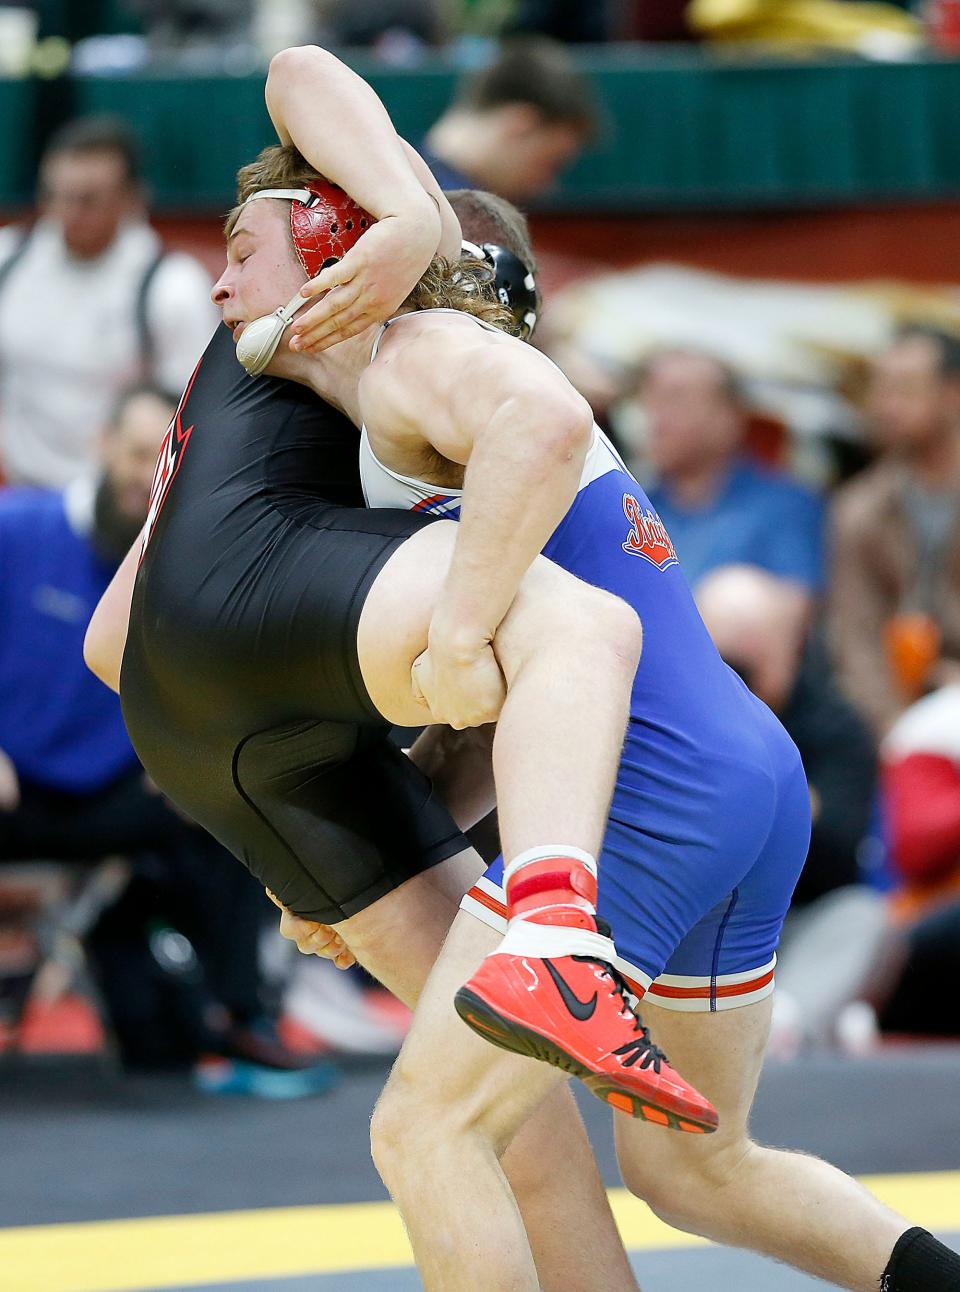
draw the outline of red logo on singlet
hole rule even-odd
[[[184,429],[182,425],[182,412],[203,359],[200,359],[182,395],[176,412],[162,442],[151,488],[147,516],[142,533],[141,562],[152,533],[167,496],[173,480],[180,468],[194,425]]]
[[[678,563],[677,553],[662,521],[651,507],[645,508],[634,495],[624,494],[623,508],[631,529],[622,547],[625,552],[644,558],[659,569],[664,570]]]

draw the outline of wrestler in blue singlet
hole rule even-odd
[[[774,715],[722,661],[701,620],[669,536],[645,494],[596,426],[576,499],[543,554],[584,581],[619,595],[637,611],[643,625],[643,650],[632,693],[631,714],[599,866],[598,913],[614,927],[621,971],[657,1005],[680,1010],[720,1010],[753,1003],[773,991],[775,952],[783,920],[807,852],[810,830],[810,798],[798,751]],[[361,475],[368,506],[401,507],[457,519],[460,493],[393,473],[376,458],[365,429],[361,433]],[[507,926],[500,857],[462,902],[464,908],[501,931]]]

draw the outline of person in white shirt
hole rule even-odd
[[[166,251],[147,218],[136,142],[121,122],[88,116],[69,123],[51,139],[40,166],[40,215],[31,228],[12,226],[0,230],[0,475],[13,482],[61,488],[92,465],[98,434],[121,390],[141,380],[178,390],[183,387],[218,320],[209,300],[210,277],[199,262],[181,252]]]

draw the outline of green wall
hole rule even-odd
[[[595,85],[605,119],[601,136],[544,205],[570,209],[701,209],[850,204],[871,201],[955,198],[960,194],[960,61],[933,60],[884,65],[843,59],[820,63],[735,60],[731,55],[665,48],[652,54],[627,46],[585,52],[581,62]],[[176,78],[151,73],[135,78],[84,78],[67,87],[61,99],[78,111],[112,111],[123,115],[143,136],[156,204],[168,208],[222,209],[230,205],[234,171],[272,137],[262,98],[263,77]],[[450,98],[455,74],[442,62],[414,71],[385,71],[375,64],[356,62],[386,102],[402,134],[416,141]],[[24,199],[32,169],[31,82],[0,82],[0,205]]]

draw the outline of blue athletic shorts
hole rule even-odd
[[[698,761],[696,778],[650,775],[651,758],[632,754],[629,734],[599,864],[598,913],[611,924],[618,953],[618,966],[636,991],[661,1007],[684,1011],[718,1011],[755,1003],[772,992],[779,933],[810,844],[810,797],[798,750],[768,709],[754,701],[762,756],[745,763],[711,756]],[[502,858],[498,858],[462,901],[461,907],[501,932],[507,927]]]

